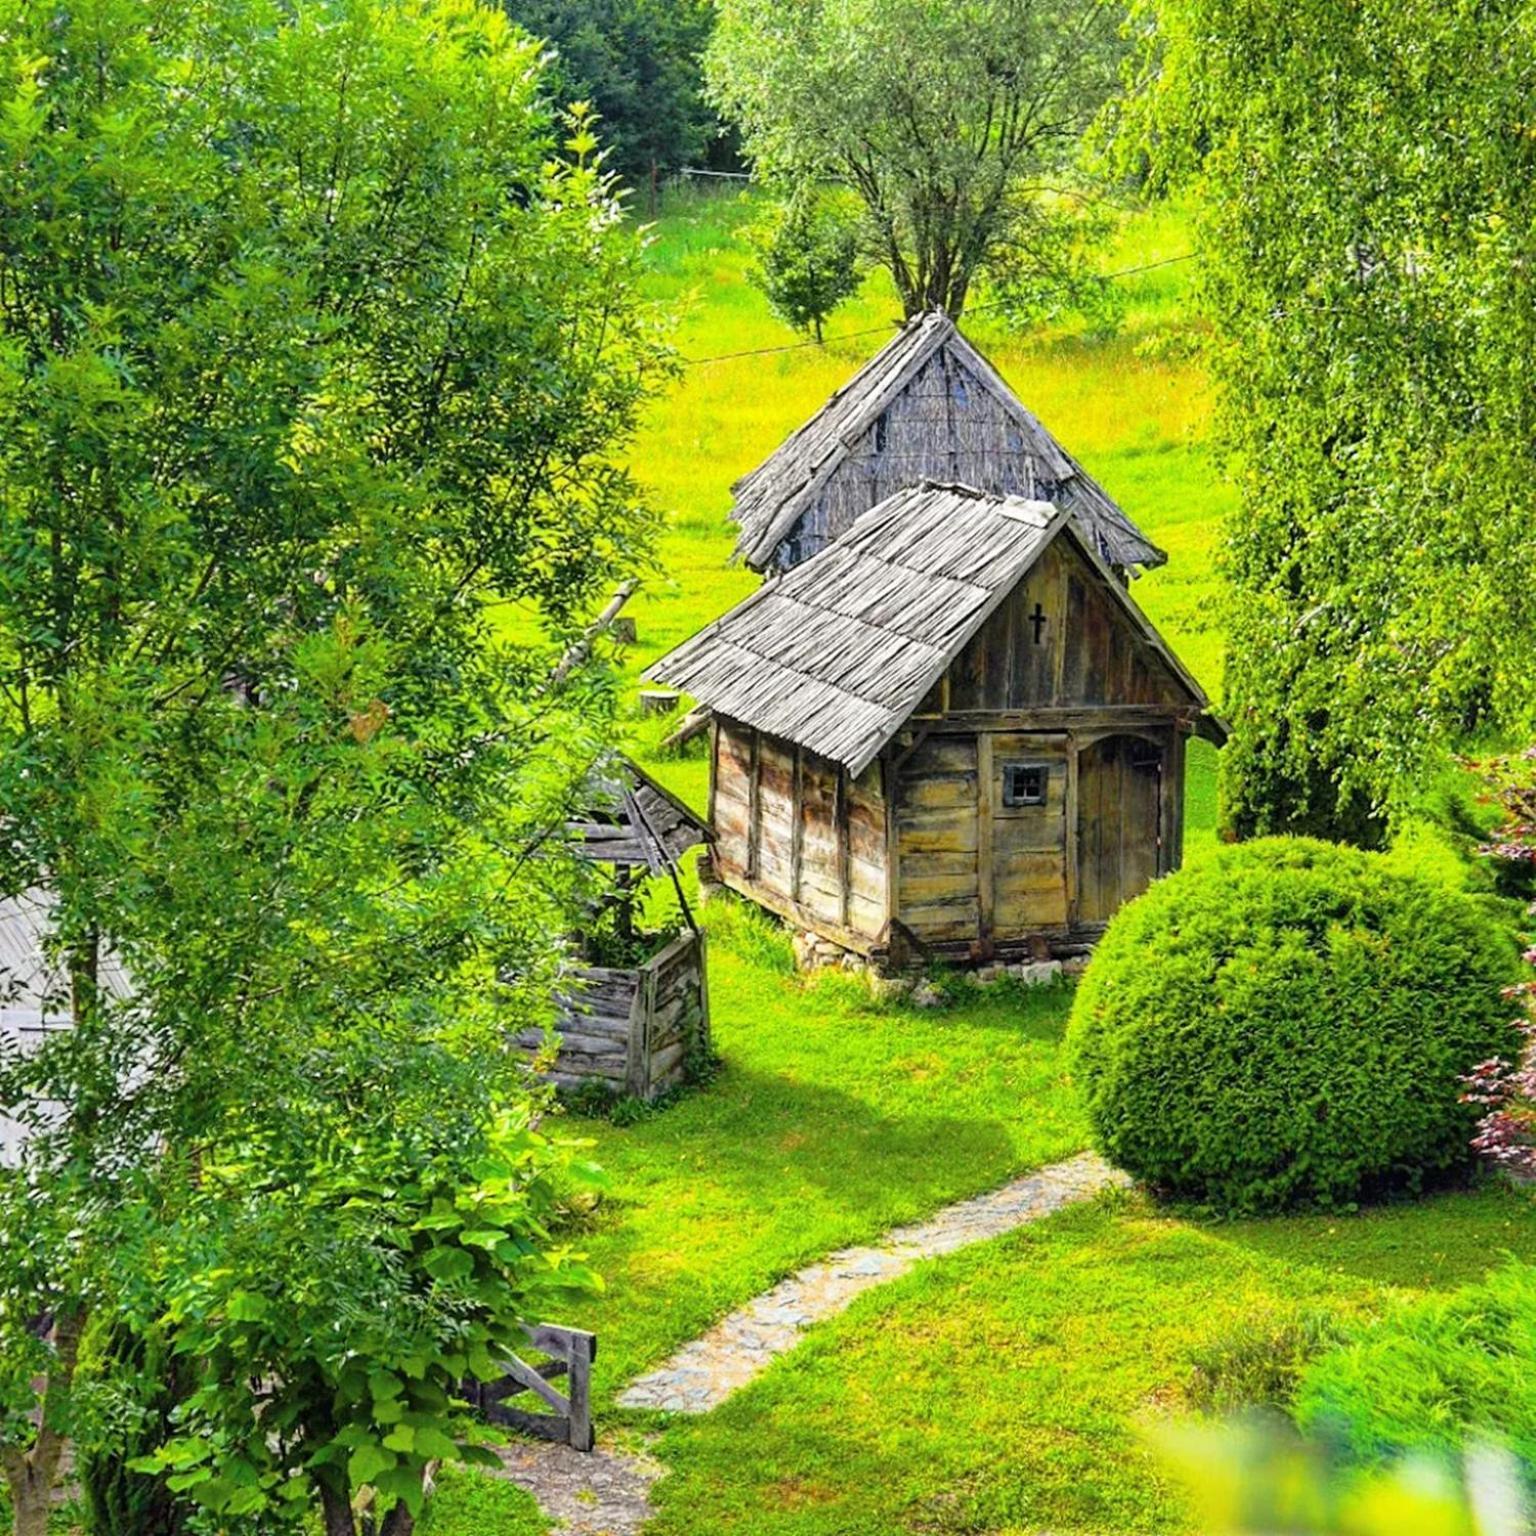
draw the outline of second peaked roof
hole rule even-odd
[[[732,517],[741,529],[736,553],[753,569],[788,568],[824,547],[862,513],[893,492],[929,480],[966,482],[989,493],[1048,499],[1074,513],[1104,561],[1120,568],[1161,566],[1167,560],[1022,403],[989,362],[941,311],[914,318],[813,418],[794,433],[762,466],[735,483]]]
[[[1202,710],[1207,699],[1082,534],[1071,510],[1042,502],[986,495],[969,488],[926,485],[899,492],[868,512],[829,547],[765,586],[651,667],[646,676],[685,691],[712,710],[844,764],[855,776],[868,766],[910,718],[933,685],[1059,534],[1070,533],[1109,590]]]

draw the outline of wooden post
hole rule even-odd
[[[707,935],[704,929],[698,929],[694,936],[697,951],[701,1012],[699,1046],[701,1054],[708,1053],[711,1048],[712,1038],[709,991]]]
[[[840,907],[840,925],[846,929],[849,925],[851,893],[851,835],[849,802],[850,798],[850,777],[847,768],[839,764],[834,787],[834,819],[837,841],[837,873]]]
[[[748,823],[748,854],[746,875],[749,880],[755,882],[759,873],[760,826],[761,812],[760,797],[761,733],[753,728],[750,747]]]
[[[886,845],[886,926],[892,934],[892,951],[894,959],[897,946],[895,935],[900,912],[900,856],[897,811],[900,777],[899,768],[890,757],[883,757],[881,763]]]
[[[798,904],[801,898],[804,824],[804,752],[802,747],[796,743],[794,750],[792,777],[790,859],[790,898]]]
[[[640,970],[630,1015],[625,1084],[626,1092],[634,1097],[643,1099],[649,1097],[649,1040],[652,996],[654,983],[654,973],[647,967]]]
[[[569,1388],[569,1444],[578,1452],[591,1452],[595,1442],[591,1411],[590,1392],[591,1368],[595,1352],[595,1338],[589,1333],[570,1330],[568,1342]]]
[[[1079,784],[1079,748],[1077,738],[1069,732],[1066,738],[1066,777],[1064,802],[1065,834],[1065,871],[1068,926],[1073,927],[1078,923],[1080,827],[1078,806]]]
[[[990,732],[983,730],[976,737],[977,781],[977,864],[980,959],[990,959],[992,954],[995,912],[993,800],[994,788],[993,738]]]

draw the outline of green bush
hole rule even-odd
[[[1508,1448],[1527,1469],[1536,1467],[1536,1267],[1511,1263],[1481,1284],[1405,1306],[1343,1346],[1319,1358],[1303,1374],[1296,1397],[1295,1418],[1306,1432],[1325,1435],[1357,1463],[1377,1465],[1404,1453],[1459,1454],[1471,1443],[1490,1442]]]
[[[1070,1057],[1100,1149],[1118,1165],[1170,1195],[1235,1213],[1309,1204],[1336,1206],[1393,1189],[1418,1187],[1423,1177],[1467,1162],[1475,1112],[1460,1102],[1460,1077],[1479,1061],[1517,1048],[1508,1004],[1500,993],[1516,972],[1514,943],[1473,897],[1398,870],[1383,856],[1309,840],[1269,839],[1230,848],[1155,885],[1111,923],[1076,997],[1069,1034]]]

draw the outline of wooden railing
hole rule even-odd
[[[549,1358],[543,1364],[532,1364],[514,1355],[504,1362],[506,1373],[499,1381],[465,1383],[465,1394],[471,1404],[485,1419],[587,1452],[593,1449],[594,1439],[590,1407],[591,1367],[597,1352],[597,1339],[592,1333],[551,1325],[524,1327],[532,1350]],[[507,1406],[507,1400],[529,1392],[542,1401],[550,1411],[542,1412]],[[565,1377],[568,1392],[562,1394],[551,1382]]]

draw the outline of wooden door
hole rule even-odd
[[[1167,764],[1164,748],[1144,738],[1119,734],[1093,743],[1081,750],[1078,761],[1078,886],[1077,921],[1086,924],[1104,924],[1127,902],[1145,890],[1159,872],[1162,835],[1162,786]]]

